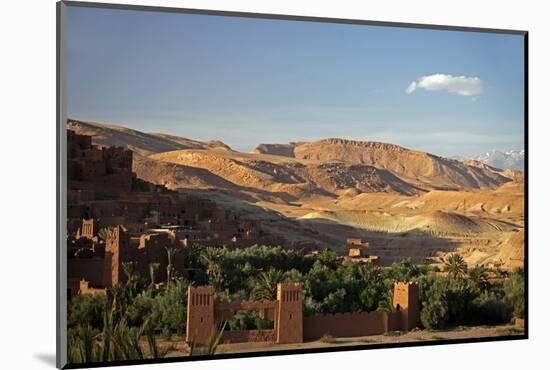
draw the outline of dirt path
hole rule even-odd
[[[290,344],[282,345],[271,343],[247,343],[221,344],[218,348],[217,353],[236,353],[266,351],[273,351],[317,348],[375,344],[392,343],[401,343],[425,341],[434,341],[452,339],[479,338],[518,335],[522,335],[524,331],[511,324],[510,325],[465,327],[460,327],[453,330],[437,331],[419,330],[405,333],[399,332],[392,332],[381,335],[347,338],[330,338],[322,340],[310,341],[299,344]],[[179,343],[167,342],[175,347],[173,351],[169,353],[168,357],[186,356],[188,354],[187,347],[180,341]]]

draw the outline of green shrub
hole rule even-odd
[[[395,281],[410,281],[420,276],[421,273],[426,271],[420,269],[418,265],[413,264],[410,257],[399,262],[395,262],[390,266],[384,270],[385,272],[385,277],[389,278]]]
[[[341,263],[337,254],[331,250],[325,249],[320,252],[317,256],[317,261],[331,269],[337,269],[341,264]]]
[[[175,332],[180,336],[185,328],[187,309],[187,290],[189,283],[185,280],[178,279],[172,283],[163,291],[155,297],[152,301],[150,318],[152,327],[155,331]]]
[[[447,304],[448,310],[449,325],[458,325],[466,323],[472,323],[475,311],[475,306],[474,301],[479,293],[470,280],[461,278],[455,278],[457,279],[443,280],[449,284],[443,284],[448,289],[443,292],[443,298]]]
[[[104,313],[107,306],[107,299],[105,295],[97,294],[90,295],[88,294],[83,294],[75,297],[70,301],[68,311],[68,319],[67,323],[69,328],[79,325],[95,329],[102,330],[103,327]]]
[[[513,307],[503,300],[498,298],[495,293],[488,293],[488,292],[481,295],[476,301],[476,305],[477,307],[475,315],[476,324],[491,325],[501,324],[509,322],[511,319]]]
[[[504,282],[505,301],[510,304],[513,308],[513,313],[515,317],[520,318],[524,318],[525,280],[524,273],[523,269],[519,269],[514,270],[510,277]]]
[[[232,319],[228,321],[227,325],[229,330],[244,330],[267,329],[273,329],[274,325],[273,321],[260,317],[258,312],[255,310],[238,310]]]
[[[309,316],[317,314],[320,314],[322,311],[321,303],[318,302],[313,299],[310,295],[306,294],[304,294],[305,296],[302,303],[303,303],[303,315],[305,316]]]
[[[195,273],[189,277],[195,285],[213,284],[216,289],[216,302],[226,302],[259,299],[274,300],[277,282],[303,282],[303,312],[305,316],[316,314],[381,310],[388,313],[392,310],[393,286],[396,281],[418,281],[422,324],[429,329],[440,329],[450,326],[474,324],[494,324],[507,322],[512,312],[521,319],[524,315],[524,277],[522,269],[516,271],[502,283],[487,280],[486,269],[476,267],[454,276],[427,276],[434,268],[428,264],[416,265],[409,259],[382,268],[368,263],[356,263],[342,264],[342,259],[328,249],[315,256],[302,256],[279,247],[255,246],[237,249],[204,247],[185,248],[187,266]],[[69,304],[68,328],[80,326],[91,330],[102,330],[104,312],[111,313],[112,326],[122,330],[121,322],[130,329],[142,327],[148,321],[148,334],[169,336],[176,331],[179,336],[185,330],[188,281],[178,278],[160,290],[153,289],[131,270],[132,264],[127,264],[128,283],[118,284],[110,290],[111,303],[105,297],[85,295],[76,297]],[[274,327],[272,321],[260,318],[256,311],[239,311],[226,327],[233,330],[266,329]],[[89,332],[80,331],[81,348],[87,348]]]
[[[345,301],[346,291],[344,288],[340,288],[331,293],[323,300],[322,305],[323,312],[334,313],[341,312],[345,312]]]
[[[149,316],[151,316],[155,304],[155,300],[149,292],[143,292],[136,297],[132,302],[132,304],[128,307],[126,319],[129,326],[141,326]]]
[[[479,294],[473,283],[467,278],[442,277],[423,281],[421,285],[422,292],[421,297],[422,301],[421,320],[425,327],[431,329],[440,329],[447,326],[456,325],[473,322],[476,307],[474,301]]]
[[[448,311],[447,304],[443,302],[437,301],[431,301],[426,304],[422,309],[420,315],[421,321],[424,327],[431,330],[444,328],[447,324],[448,320],[447,315]]]
[[[274,327],[274,321],[266,319],[267,318],[262,318],[258,316],[254,318],[254,324],[256,329],[261,329],[259,330],[268,329],[273,329]]]
[[[228,321],[228,325],[230,330],[250,330],[255,328],[254,319],[254,311],[240,310],[237,311],[232,319]]]
[[[379,294],[375,288],[366,288],[360,291],[359,297],[360,303],[361,301],[362,310],[370,312],[374,310],[378,307],[379,303]]]

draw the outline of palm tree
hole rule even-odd
[[[177,250],[174,248],[169,247],[165,247],[167,254],[168,263],[167,266],[167,286],[171,282],[174,269],[174,267],[172,263],[176,252]]]
[[[150,263],[149,266],[149,271],[151,283],[151,287],[154,288],[155,284],[155,276],[156,272],[159,268],[160,267],[160,263]]]
[[[144,359],[145,357],[142,349],[140,345],[140,341],[146,326],[136,327],[129,327],[125,320],[123,319],[113,327],[111,335],[111,341],[113,348],[113,352],[112,359],[117,360],[127,360]]]
[[[122,262],[122,267],[123,271],[127,278],[127,281],[125,286],[129,297],[130,297],[130,299],[134,297],[134,293],[136,290],[136,285],[138,277],[135,271],[135,270],[137,263],[135,262]]]
[[[476,286],[481,289],[486,289],[488,285],[488,278],[487,273],[488,273],[487,269],[483,266],[476,265],[475,267],[468,270],[468,275],[469,277]]]
[[[266,272],[261,272],[256,280],[252,295],[254,300],[266,301],[276,300],[277,284],[283,280],[284,275],[282,271],[278,270],[272,268]]]
[[[106,242],[107,238],[107,228],[104,227],[104,228],[99,229],[98,233],[97,234],[99,238],[105,242]]]
[[[200,257],[202,261],[206,266],[210,284],[214,286],[216,290],[220,289],[223,283],[223,269],[219,261],[221,260],[221,251],[217,248],[206,248]]]
[[[111,352],[111,339],[113,323],[112,312],[106,309],[105,308],[104,313],[103,322],[104,320],[103,331],[101,337],[101,343],[100,347],[99,356],[103,362],[107,361],[109,360],[109,356]]]
[[[445,262],[445,271],[446,271],[455,278],[459,276],[465,275],[467,272],[467,265],[462,256],[456,253],[454,253],[447,258]]]
[[[149,353],[151,358],[164,358],[173,348],[167,347],[163,347],[159,346],[156,340],[153,325],[148,317],[143,325],[145,334],[147,341],[149,349]]]
[[[90,325],[78,325],[75,330],[70,333],[71,337],[68,343],[68,352],[69,362],[74,363],[87,363],[96,361],[95,356],[97,352],[96,335]]]
[[[111,309],[112,313],[117,313],[115,312],[123,311],[124,301],[125,287],[120,284],[116,284],[111,288],[111,292],[112,300]]]
[[[137,264],[136,262],[122,262],[122,266],[124,274],[126,275],[128,283],[129,282],[133,282],[136,278],[135,272],[135,268]]]
[[[370,283],[372,282],[373,284],[379,281],[381,277],[380,272],[380,268],[371,263],[370,263],[359,265],[357,271],[360,280],[365,282]]]

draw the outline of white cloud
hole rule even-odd
[[[405,91],[408,95],[420,88],[431,91],[443,90],[448,92],[457,94],[463,96],[475,96],[480,95],[483,91],[483,81],[477,77],[456,76],[441,74],[435,74],[427,76],[423,76],[412,82]]]
[[[408,94],[410,94],[416,90],[417,86],[417,82],[415,81],[414,81],[407,87],[406,92]]]

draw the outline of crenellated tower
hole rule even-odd
[[[123,226],[119,225],[114,227],[108,227],[107,232],[105,254],[104,260],[106,265],[106,275],[111,275],[105,277],[106,287],[111,287],[117,284],[117,283],[125,281],[126,278],[123,273],[122,266],[122,262],[127,260],[130,246],[130,234]]]
[[[189,286],[188,289],[187,315],[186,330],[186,341],[189,343],[193,342],[196,344],[203,345],[208,344],[209,340],[215,329],[214,308],[214,290],[212,286]]]
[[[419,296],[418,283],[414,282],[398,282],[394,284],[393,307],[395,311],[401,312],[401,323],[403,331],[408,331],[417,327],[420,326],[420,317]]]
[[[279,283],[277,286],[277,300],[278,304],[276,326],[276,333],[277,343],[303,343],[303,326],[302,303],[302,283]]]

